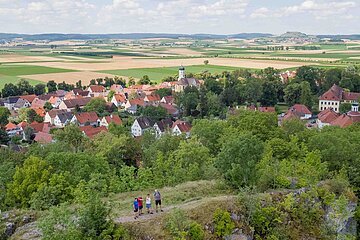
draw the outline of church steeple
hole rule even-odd
[[[180,66],[179,71],[179,76],[178,80],[182,79],[186,77],[185,74],[185,68],[182,66]]]

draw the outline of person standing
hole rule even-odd
[[[143,205],[143,201],[142,197],[139,197],[137,198],[139,210],[139,215],[140,215],[144,214],[142,213]]]
[[[135,215],[134,218],[137,219],[139,215],[138,213],[139,209],[138,200],[136,197],[133,203],[133,207]]]
[[[151,208],[151,199],[150,194],[147,194],[146,201],[146,205],[147,213],[150,214],[151,213],[152,215]]]
[[[158,205],[159,207],[161,212],[163,212],[161,204],[161,195],[159,191],[157,190],[155,190],[154,195],[155,202],[156,208],[156,212],[158,212]]]

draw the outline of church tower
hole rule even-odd
[[[185,74],[185,69],[182,65],[179,69],[179,76],[178,80],[182,79],[186,77]]]

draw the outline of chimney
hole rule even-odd
[[[355,102],[351,104],[353,105],[352,106],[351,111],[354,112],[358,112],[359,110],[359,103]]]

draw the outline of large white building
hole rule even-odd
[[[319,111],[322,111],[327,109],[331,109],[337,113],[339,113],[340,109],[340,104],[343,103],[352,103],[357,102],[360,97],[360,93],[348,92],[346,91],[342,88],[334,84],[329,90],[319,97]]]

